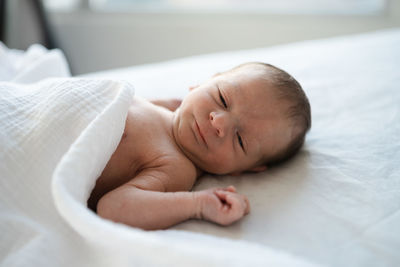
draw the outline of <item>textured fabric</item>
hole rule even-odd
[[[68,151],[72,145],[93,120],[109,109],[113,105],[119,105],[126,109],[132,96],[131,87],[125,84],[114,81],[79,79],[50,79],[35,84],[25,85],[10,83],[0,83],[0,142],[1,146],[0,157],[0,229],[2,233],[0,239],[0,258],[5,266],[59,266],[64,257],[78,256],[73,253],[74,249],[82,249],[82,241],[60,216],[56,209],[51,189],[55,168]],[[122,112],[109,121],[110,132],[117,131],[117,135],[112,145],[116,146],[123,130],[126,113]],[[95,178],[101,173],[101,168],[95,173],[91,173],[92,178],[86,188],[86,194],[93,187]],[[104,151],[102,160],[103,168],[113,151],[113,147],[108,147],[108,151]],[[89,182],[85,177],[80,177],[82,182]],[[82,257],[83,263],[87,260]]]
[[[10,49],[5,46],[1,41],[0,44],[0,81],[11,81],[21,83],[30,83],[38,81],[45,78],[54,77],[71,77],[68,64],[64,55],[59,49],[49,50],[38,44],[31,45],[26,52],[20,50]]]

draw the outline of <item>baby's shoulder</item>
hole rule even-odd
[[[195,168],[189,164],[184,160],[180,160],[180,158],[169,157],[165,155],[157,159],[153,160],[150,164],[146,164],[139,172],[129,183],[140,188],[147,190],[151,190],[167,192],[189,191],[193,186],[197,177]]]
[[[190,190],[198,177],[198,171],[196,166],[182,153],[171,135],[171,129],[170,125],[172,113],[163,108],[157,107],[147,101],[140,99],[136,99],[133,104],[128,114],[125,131],[126,143],[130,143],[128,151],[134,151],[137,157],[134,159],[140,161],[141,168],[142,172],[141,179],[159,179],[167,191],[177,191]]]
[[[199,174],[197,167],[186,157],[177,151],[168,155],[163,155],[160,160],[153,162],[157,166],[156,168],[161,172],[164,177],[163,181],[166,191],[174,192],[177,191],[186,191],[190,190],[193,186]]]

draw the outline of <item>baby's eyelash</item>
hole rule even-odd
[[[242,149],[244,150],[244,147],[242,139],[239,133],[237,133],[238,141]]]
[[[225,100],[220,91],[219,89],[219,96],[222,103],[225,108],[227,108],[227,105]]]

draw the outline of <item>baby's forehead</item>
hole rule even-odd
[[[245,92],[254,91],[254,89],[262,89],[259,93],[263,93],[263,91],[275,91],[273,80],[273,76],[269,74],[264,70],[249,68],[251,69],[241,69],[227,73],[221,77],[223,81],[229,82],[235,85],[236,89],[245,90]]]
[[[226,93],[228,98],[232,98],[232,101],[237,102],[237,104],[245,105],[249,105],[251,110],[257,111],[258,110],[262,111],[265,107],[267,105],[275,104],[280,102],[277,94],[273,85],[267,81],[257,78],[249,78],[241,77],[243,78],[229,80],[229,79],[221,81],[221,89]]]

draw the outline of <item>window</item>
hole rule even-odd
[[[281,0],[277,1],[267,0],[45,0],[46,6],[51,9],[89,8],[94,10],[109,11],[156,12],[230,12],[239,13],[243,12],[254,13],[283,14],[296,14],[319,15],[325,14],[330,15],[377,15],[383,13],[387,5],[388,0]]]

